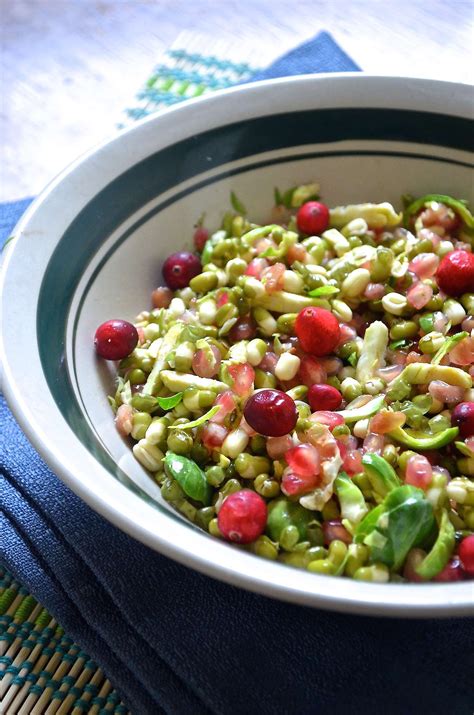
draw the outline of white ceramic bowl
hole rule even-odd
[[[208,226],[218,225],[232,189],[242,198],[254,220],[264,220],[271,205],[273,188],[319,180],[326,203],[334,204],[387,200],[399,205],[401,194],[445,193],[472,199],[472,87],[426,80],[374,77],[353,74],[312,76],[255,83],[188,102],[144,121],[77,161],[45,190],[23,217],[6,252],[2,277],[2,314],[3,390],[22,428],[52,469],[84,500],[113,523],[160,552],[216,578],[272,596],[312,606],[379,615],[440,616],[467,614],[473,607],[474,582],[417,585],[403,584],[380,585],[319,576],[259,558],[210,537],[174,514],[161,499],[158,488],[131,455],[131,451],[116,432],[106,396],[112,385],[111,371],[93,357],[92,339],[96,326],[110,317],[132,318],[149,303],[150,291],[160,283],[161,262],[171,251],[190,245],[193,224],[204,209]]]

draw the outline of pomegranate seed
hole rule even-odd
[[[138,343],[139,345],[143,345],[146,341],[145,333],[143,328],[139,326],[139,327],[135,328],[137,329],[138,339]]]
[[[327,376],[321,362],[313,357],[305,355],[301,360],[300,366],[298,372],[298,379],[300,383],[310,387],[314,384],[318,384],[325,383]]]
[[[439,226],[450,232],[456,230],[460,225],[460,218],[453,211],[443,204],[441,204],[435,209],[429,207],[422,212],[420,216],[423,225],[427,227],[432,226]]]
[[[455,555],[449,561],[442,571],[436,575],[433,579],[433,581],[438,582],[454,582],[459,581],[464,579],[465,574],[464,569],[459,556]]]
[[[178,252],[170,255],[165,261],[162,270],[163,277],[168,287],[174,290],[188,286],[190,280],[200,273],[202,268],[200,259],[194,254],[187,252]]]
[[[267,260],[263,258],[255,258],[249,263],[245,272],[245,275],[251,276],[260,279],[263,270],[267,268],[269,264]]]
[[[216,346],[212,345],[210,347],[214,357],[214,359],[211,358],[207,350],[199,349],[195,352],[192,362],[192,368],[195,374],[204,378],[213,378],[219,371],[221,360],[221,354],[219,350]]]
[[[362,447],[362,451],[365,453],[372,453],[376,454],[381,455],[384,447],[385,441],[384,435],[372,433],[369,433],[364,439]]]
[[[218,526],[220,531],[226,539],[238,543],[246,544],[255,541],[264,531],[267,519],[267,510],[266,503],[260,495],[248,489],[244,489],[226,497],[218,513]]]
[[[299,209],[296,215],[298,230],[303,233],[310,235],[319,235],[325,231],[329,225],[329,210],[326,205],[316,201],[309,201],[302,205]]]
[[[272,266],[264,269],[261,275],[261,279],[265,286],[266,293],[271,293],[283,289],[284,279],[284,274],[286,270],[286,266],[282,263],[276,263]]]
[[[308,492],[315,488],[320,483],[320,479],[319,475],[314,475],[304,476],[293,473],[290,469],[284,471],[281,481],[281,491],[287,496],[297,496]]]
[[[404,578],[411,582],[420,583],[426,581],[417,573],[416,568],[419,566],[426,556],[426,552],[418,548],[414,548],[409,551],[406,559],[403,572]]]
[[[278,356],[273,352],[267,351],[258,366],[262,370],[274,374],[276,365],[278,361]]]
[[[229,431],[221,424],[218,424],[214,422],[207,422],[203,428],[201,434],[201,440],[205,447],[211,450],[215,449],[221,446],[225,439]]]
[[[358,474],[364,471],[362,460],[362,454],[357,450],[348,450],[343,458],[342,469],[347,472],[348,475],[351,476]],[[341,453],[341,449],[339,446],[340,451]],[[341,455],[342,458],[342,452]]]
[[[474,362],[474,338],[468,336],[459,342],[449,353],[449,359],[452,364],[463,366],[472,365]]]
[[[252,391],[255,377],[255,372],[252,366],[248,363],[238,363],[229,367],[228,371],[234,382],[233,388],[236,394],[242,397],[247,395]]]
[[[339,425],[344,424],[344,418],[336,412],[324,411],[315,411],[310,417],[311,421],[319,423],[328,426],[331,430],[335,427]]]
[[[250,317],[243,317],[238,320],[231,329],[228,334],[228,339],[233,343],[243,340],[252,340],[257,335],[257,327],[255,321]]]
[[[250,437],[256,436],[257,432],[249,425],[245,419],[246,418],[242,416],[239,425],[239,429],[243,430],[246,434]]]
[[[462,331],[471,332],[474,328],[474,316],[467,316],[462,323],[461,326]]]
[[[165,287],[158,287],[153,291],[151,296],[151,300],[153,307],[157,309],[164,308],[168,308],[170,304],[173,297],[173,293],[169,288]]]
[[[308,255],[307,251],[303,245],[299,243],[297,243],[289,247],[286,258],[289,265],[291,265],[296,261],[302,262],[304,263],[307,256]]]
[[[342,402],[342,395],[335,387],[325,384],[314,384],[309,388],[308,395],[308,400],[310,407],[313,412],[318,411],[326,411],[337,410],[340,406]]]
[[[122,436],[126,437],[131,433],[133,426],[133,408],[129,405],[123,404],[118,407],[115,419],[115,423],[118,431]]]
[[[325,545],[329,545],[333,540],[339,540],[346,544],[352,544],[352,537],[339,519],[334,519],[336,520],[324,521],[322,525],[323,536]]]
[[[406,421],[406,415],[403,413],[398,411],[394,412],[383,411],[373,417],[370,423],[370,431],[376,434],[387,434],[395,429],[404,425]]]
[[[285,435],[281,437],[269,437],[266,441],[266,447],[268,456],[273,460],[280,459],[293,445],[293,441],[290,435]]]
[[[448,404],[455,404],[461,402],[465,391],[465,388],[450,385],[440,380],[434,380],[429,384],[428,391],[433,398]]]
[[[459,428],[459,436],[466,439],[474,435],[474,402],[460,402],[454,409],[451,415],[451,421],[452,425]]]
[[[322,308],[313,307],[309,307],[304,309],[298,314],[295,325],[295,331],[304,350],[309,353],[318,356],[326,355],[334,351],[339,342],[341,337],[341,333],[338,321],[334,315],[329,311]]]
[[[292,470],[297,475],[303,477],[308,477],[319,474],[320,468],[319,452],[310,444],[300,444],[288,450],[285,454],[285,459]]]
[[[415,273],[420,280],[428,279],[435,275],[439,264],[439,257],[433,253],[420,253],[409,263],[409,271]]]
[[[422,455],[414,455],[408,459],[406,468],[405,483],[423,490],[426,490],[432,481],[432,466],[426,457]]]
[[[215,401],[214,404],[220,406],[220,410],[212,417],[211,416],[211,421],[219,424],[223,424],[227,416],[231,414],[235,410],[236,404],[236,399],[234,394],[231,390],[227,390],[220,394]]]
[[[384,296],[385,292],[385,285],[378,283],[369,283],[366,288],[364,292],[364,297],[368,299],[373,301],[380,300]]]
[[[342,360],[336,357],[327,357],[320,359],[320,363],[323,368],[327,374],[327,375],[331,376],[335,376],[342,369],[344,365]]]
[[[202,252],[207,241],[209,237],[209,231],[202,226],[198,226],[195,231],[193,237],[194,244],[197,251]]]
[[[270,248],[275,249],[276,245],[274,241],[270,237],[266,237],[257,241],[254,245],[255,250],[258,255],[262,254]]]
[[[216,300],[217,309],[221,307],[229,302],[229,295],[227,291],[221,291]]]
[[[445,293],[452,296],[459,296],[466,292],[470,292],[474,291],[474,254],[468,252],[464,250],[456,250],[447,254],[442,260],[437,271],[436,276],[439,288]]]
[[[139,339],[137,329],[129,322],[119,319],[112,319],[101,324],[97,329],[95,334],[94,343],[97,354],[101,357],[105,359],[114,361],[123,359],[129,355],[136,347]]]
[[[266,436],[279,437],[290,433],[294,428],[298,418],[298,414],[294,400],[288,395],[281,391],[273,389],[265,389],[255,393],[247,400],[244,410],[244,416],[249,425],[259,433]]]
[[[474,577],[474,535],[471,535],[464,538],[461,542],[459,548],[459,556],[465,571],[467,575]]]
[[[408,304],[415,308],[417,310],[419,310],[425,306],[431,299],[433,295],[433,290],[430,286],[420,282],[414,285],[408,290],[407,294],[407,298]]]
[[[340,338],[337,347],[343,345],[347,342],[353,340],[357,337],[357,330],[350,325],[342,323],[340,326]]]
[[[430,363],[432,356],[427,354],[421,354],[415,351],[410,351],[406,358],[406,365],[413,363],[417,363],[421,362],[426,363]]]

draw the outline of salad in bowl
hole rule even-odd
[[[231,195],[232,210],[224,213],[222,225],[211,234],[202,216],[195,229],[192,250],[173,253],[163,262],[163,284],[151,294],[151,304],[132,322],[111,318],[96,329],[95,348],[99,358],[117,362],[117,386],[109,398],[118,431],[131,446],[135,457],[159,485],[163,499],[181,515],[216,538],[226,540],[261,557],[322,574],[376,582],[444,582],[474,579],[474,220],[465,202],[445,195],[405,196],[400,213],[388,202],[329,207],[319,199],[319,184],[306,184],[276,194],[268,225],[253,224],[238,196]]]

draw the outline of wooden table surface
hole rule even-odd
[[[68,163],[95,144],[113,134],[125,108],[134,105],[134,97],[151,72],[163,50],[170,46],[183,30],[203,34],[203,52],[211,52],[216,40],[241,48],[243,61],[257,56],[267,62],[325,28],[363,69],[369,73],[428,77],[473,83],[474,76],[473,26],[474,4],[471,0],[301,0],[292,3],[279,0],[78,0],[0,0],[1,98],[0,133],[0,200],[11,200],[35,194]]]

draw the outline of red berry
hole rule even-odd
[[[337,410],[340,406],[342,402],[342,395],[335,387],[325,384],[314,384],[309,388],[308,395],[308,401],[312,412],[319,411],[326,411]]]
[[[122,359],[126,357],[135,349],[139,338],[137,330],[134,325],[126,321],[119,319],[112,319],[101,324],[96,331],[94,341],[95,348],[98,355],[105,359],[114,361]]]
[[[439,266],[436,273],[436,277],[439,287],[444,293],[454,296],[459,296],[464,293],[474,291],[474,254],[463,250],[456,250],[449,253],[444,257]]]
[[[218,513],[218,527],[225,538],[231,541],[244,544],[253,542],[264,532],[267,519],[267,508],[264,499],[257,493],[248,489],[244,489],[228,496],[224,501]]]
[[[298,414],[294,400],[288,395],[280,390],[270,389],[264,389],[255,393],[247,400],[244,410],[244,415],[247,422],[255,431],[265,436],[280,437],[289,433],[294,429],[298,418]]]
[[[305,351],[313,355],[320,356],[327,355],[333,352],[340,340],[341,334],[339,323],[335,316],[329,311],[325,309],[316,307],[307,307],[298,314],[295,325],[295,331],[301,345]]]
[[[461,562],[458,556],[454,555],[447,564],[433,579],[433,581],[438,582],[452,582],[459,581],[464,579],[464,570]]]
[[[452,426],[459,428],[459,436],[466,439],[474,435],[474,402],[460,402],[453,410],[451,414],[451,420]]]
[[[193,239],[196,250],[200,252],[204,249],[205,244],[209,237],[209,231],[205,228],[201,226],[198,226],[194,233]]]
[[[470,577],[474,577],[474,535],[471,535],[464,538],[460,544],[459,549],[459,556],[465,571]]]
[[[200,273],[202,268],[200,259],[194,254],[187,252],[177,252],[169,256],[164,262],[162,270],[163,277],[168,287],[174,290],[187,287],[191,279]]]
[[[319,235],[325,231],[329,225],[329,210],[327,206],[317,201],[309,201],[301,206],[297,213],[296,218],[298,229],[303,233],[310,235]]]

